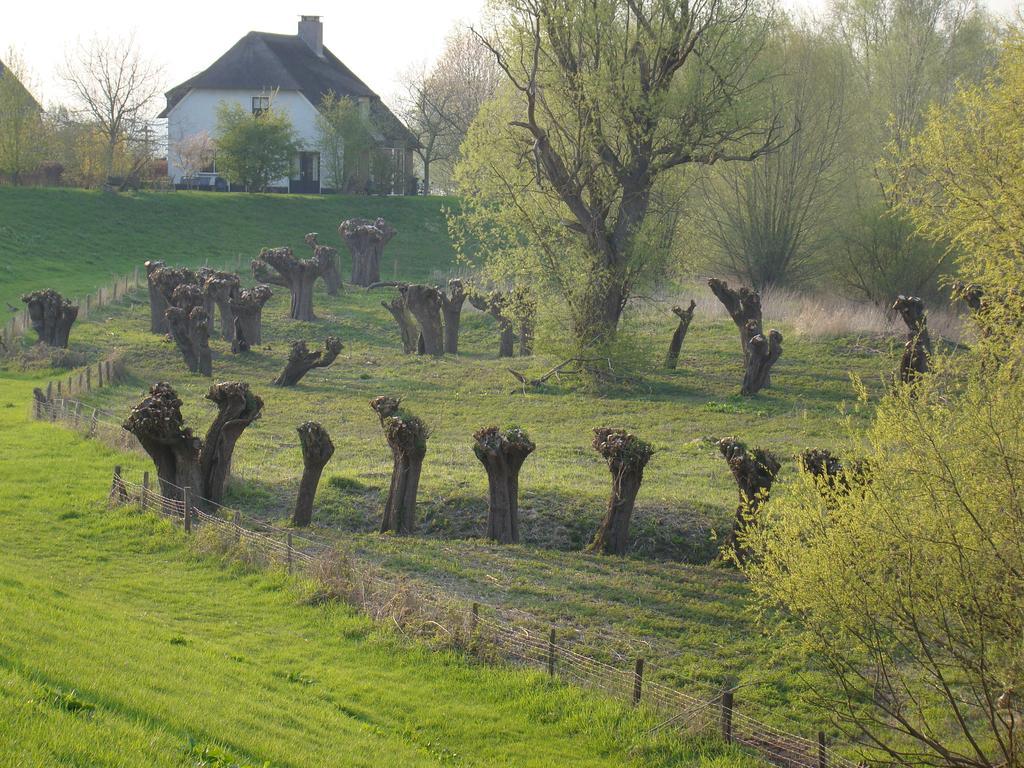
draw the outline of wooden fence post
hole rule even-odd
[[[86,313],[86,317],[88,317],[91,307],[91,294],[86,296],[85,303]]]
[[[823,731],[819,731],[817,735],[818,757],[818,768],[828,768],[827,746],[826,737]]]
[[[635,706],[641,701],[643,678],[644,666],[644,659],[641,657],[636,660],[634,674],[634,682],[632,698],[632,702]]]
[[[236,527],[236,541],[240,542],[242,537],[241,528],[241,514],[239,510],[235,509],[233,513],[233,522]]]
[[[122,469],[121,465],[115,465],[111,490],[109,496],[109,500],[116,503],[123,503],[128,501],[128,494],[122,478]]]
[[[78,401],[75,406],[74,415],[74,428],[76,429],[80,428],[82,403]]]
[[[150,478],[149,477],[149,472],[147,469],[143,474],[141,497],[140,498],[140,503],[144,508],[148,500]]]
[[[97,410],[94,407],[93,410],[89,430],[87,434],[88,437],[93,437],[96,435],[98,420]]]
[[[548,648],[547,668],[549,676],[553,676],[555,669],[555,643],[556,631],[553,625],[550,630]]]
[[[734,703],[734,696],[732,688],[727,688],[722,692],[721,699],[721,729],[723,740],[727,743],[731,743],[732,739],[732,719]]]
[[[191,533],[191,492],[189,487],[183,488],[184,528],[186,533]]]
[[[471,636],[476,631],[479,619],[479,603],[474,602],[471,609],[470,630]]]
[[[288,531],[287,536],[287,571],[290,575],[292,572],[292,533]]]
[[[87,367],[85,372],[86,378],[86,391],[91,391],[92,383],[91,366]]]
[[[56,390],[57,388],[57,395],[58,399],[62,398],[63,396],[62,381],[58,380]]]
[[[103,387],[103,371],[102,362],[97,364],[98,377],[98,381],[97,385],[99,389]]]

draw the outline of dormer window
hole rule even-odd
[[[252,114],[255,116],[259,116],[270,108],[270,96],[252,96]]]

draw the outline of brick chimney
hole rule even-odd
[[[323,58],[323,25],[319,16],[305,15],[301,15],[298,27],[298,35],[319,57]]]

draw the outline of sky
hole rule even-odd
[[[245,2],[214,0],[178,0],[159,2],[152,0],[41,0],[39,5],[23,0],[2,0],[0,7],[0,60],[12,46],[28,66],[30,88],[43,103],[49,105],[68,98],[57,74],[67,51],[95,36],[113,38],[132,36],[147,57],[162,68],[164,91],[204,69],[250,30],[295,34],[299,15],[321,15],[324,25],[324,43],[365,82],[389,103],[400,91],[403,74],[411,68],[434,60],[440,53],[446,33],[457,23],[475,23],[480,17],[487,0],[249,0]],[[812,13],[820,11],[827,0],[781,0],[786,7]],[[1020,0],[983,0],[990,9],[1002,15],[1011,14]]]

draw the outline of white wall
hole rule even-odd
[[[175,157],[174,144],[185,136],[205,131],[214,139],[216,134],[217,110],[220,103],[238,104],[247,112],[251,111],[253,96],[268,95],[268,92],[194,89],[178,102],[168,114],[168,172],[174,183],[180,181],[182,170]],[[318,138],[315,121],[317,110],[299,91],[281,91],[272,97],[273,107],[287,113],[299,140],[305,149],[318,151]],[[288,186],[287,178],[274,182],[273,186]],[[325,186],[330,185],[330,179],[324,178],[322,182]]]

